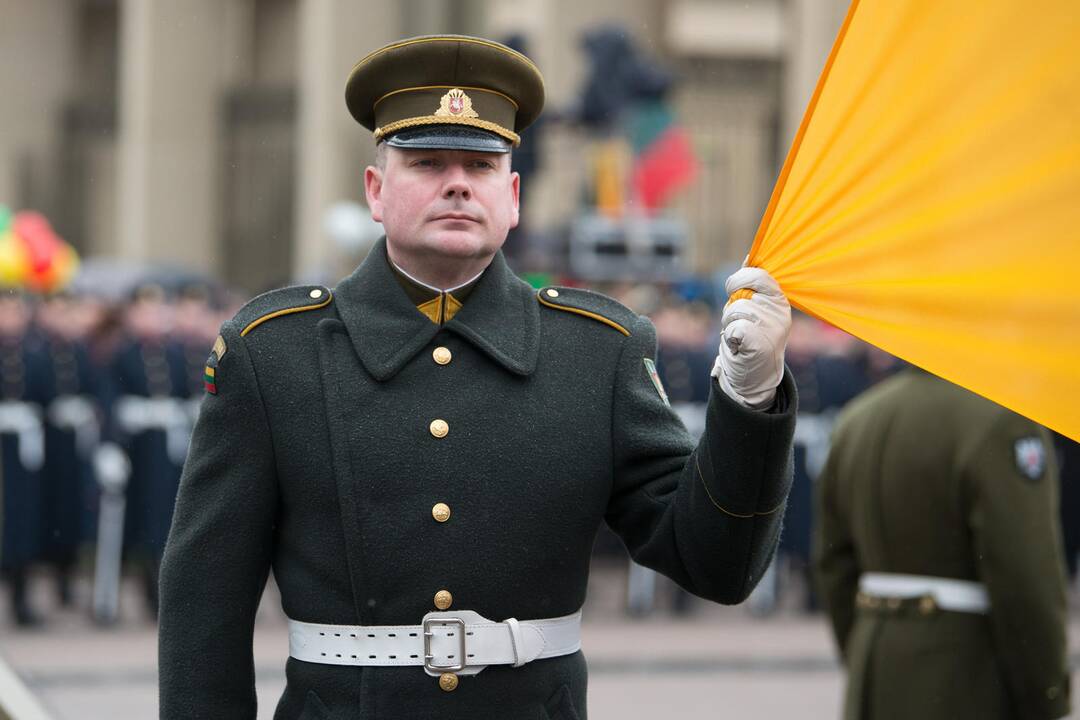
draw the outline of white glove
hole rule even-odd
[[[743,267],[728,278],[725,287],[729,295],[740,289],[751,289],[754,293],[751,298],[735,300],[726,306],[721,317],[722,339],[712,373],[726,394],[744,406],[754,409],[767,409],[774,400],[777,388],[783,376],[785,347],[791,326],[791,312],[789,304],[776,281],[763,269],[755,267]]]

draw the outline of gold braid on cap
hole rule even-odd
[[[520,146],[520,136],[513,132],[491,121],[473,118],[465,118],[453,116],[417,116],[419,117],[401,119],[376,128],[374,132],[374,137],[377,142],[388,135],[406,128],[425,125],[448,125],[452,124],[476,127],[496,134],[512,143],[514,147]]]

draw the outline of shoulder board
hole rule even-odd
[[[609,326],[627,336],[631,334],[629,328],[633,326],[638,316],[631,310],[615,300],[599,293],[579,288],[553,287],[543,287],[537,293],[537,298],[540,304],[547,307],[587,317]]]
[[[240,309],[233,319],[236,326],[241,328],[240,335],[245,336],[265,322],[284,315],[318,309],[329,305],[333,298],[332,293],[327,287],[318,285],[306,285],[289,287],[270,291],[255,297]]]

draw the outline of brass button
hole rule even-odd
[[[559,292],[557,290],[553,289],[548,289],[546,292],[547,295],[552,298],[555,298],[559,296]]]
[[[448,434],[449,428],[448,423],[441,419],[435,419],[430,424],[429,428],[432,435],[437,438],[443,438]]]
[[[445,523],[450,518],[451,512],[448,505],[440,502],[434,505],[432,509],[432,515],[435,520],[440,523]]]
[[[445,611],[451,607],[453,600],[452,594],[446,590],[439,590],[434,597],[434,604],[437,609],[441,611]]]
[[[317,299],[321,297],[324,292],[320,289],[314,289],[310,291],[309,296],[313,299]]]
[[[922,614],[927,615],[935,611],[937,607],[933,596],[929,595],[924,595],[919,602],[919,610]]]
[[[432,355],[435,362],[440,365],[446,365],[450,363],[452,359],[452,353],[448,348],[441,346],[434,348]]]
[[[459,679],[457,675],[452,673],[443,673],[439,679],[439,685],[442,690],[448,692],[452,692],[458,687]]]
[[[1049,700],[1053,700],[1057,698],[1060,692],[1058,686],[1053,686],[1048,688],[1046,692],[1047,697]]]
[[[900,598],[895,597],[891,597],[887,599],[887,607],[891,610],[898,610],[901,606],[902,602]]]

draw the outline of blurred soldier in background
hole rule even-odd
[[[177,294],[172,335],[181,347],[184,357],[188,396],[197,402],[202,400],[205,361],[215,338],[220,322],[216,311],[215,290],[209,282],[189,279],[181,283]]]
[[[1065,587],[1057,509],[1057,476],[1049,434],[1037,425],[979,396],[911,367],[858,398],[841,416],[819,487],[820,510],[814,557],[822,594],[849,675],[844,712],[847,719],[1052,719],[1070,712],[1065,633]]]
[[[802,608],[808,612],[818,609],[811,576],[811,540],[813,524],[813,488],[828,454],[830,436],[838,411],[870,385],[860,342],[801,312],[793,312],[793,329],[789,344],[789,366],[800,390],[800,407],[796,427],[794,454],[794,480],[785,517],[778,558],[786,563],[787,576],[801,579],[805,586]]]
[[[170,335],[174,320],[174,310],[162,286],[157,284],[143,284],[136,289],[126,314],[127,339],[114,358],[112,374],[116,395],[112,418],[117,441],[126,450],[131,462],[131,478],[128,486],[125,522],[125,546],[141,566],[144,574],[146,599],[150,610],[156,614],[158,569],[171,520],[180,475],[190,436],[190,419],[184,400],[189,392],[183,349]]]
[[[39,307],[37,319],[43,342],[44,354],[43,374],[46,380],[46,457],[42,477],[44,559],[56,569],[59,601],[63,607],[71,604],[71,577],[76,563],[79,546],[93,533],[92,521],[97,496],[91,461],[92,455],[100,440],[101,426],[100,388],[85,345],[85,324],[79,321],[78,298],[64,293],[56,293],[45,298]]]
[[[24,296],[17,291],[8,290],[0,294],[0,448],[2,452],[2,532],[0,536],[0,569],[11,588],[14,619],[19,626],[36,625],[41,619],[31,608],[27,595],[27,574],[31,565],[41,557],[41,490],[40,473],[44,460],[44,432],[42,410],[45,398],[45,380],[43,373],[46,363],[39,341],[30,334],[31,311]]]

